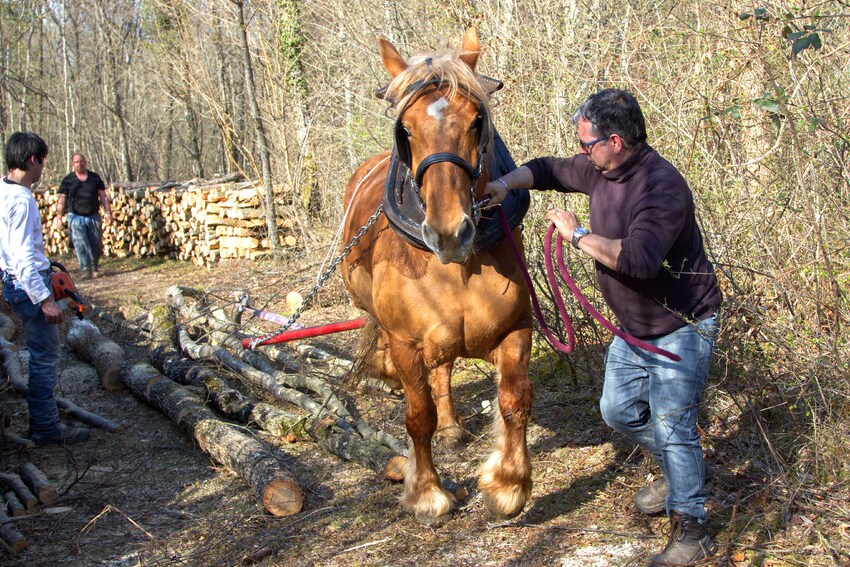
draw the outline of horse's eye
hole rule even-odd
[[[402,129],[406,137],[407,136],[409,138],[411,137],[411,133],[407,127],[406,126],[402,126]]]
[[[483,126],[483,117],[479,115],[475,119],[472,125],[472,130],[474,130],[481,131]]]

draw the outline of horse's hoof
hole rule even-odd
[[[447,523],[452,517],[452,513],[448,513],[435,517],[428,516],[423,514],[421,515],[416,515],[415,519],[421,524],[428,527],[433,528],[439,527]]]
[[[496,498],[493,494],[482,493],[484,503],[489,513],[497,520],[506,520],[511,519],[517,516],[524,510],[525,504],[525,500],[518,501],[514,500],[510,505],[506,506],[505,499]]]
[[[455,425],[439,429],[435,432],[434,441],[449,450],[456,450],[461,449],[466,446],[471,436],[466,430],[459,426]]]

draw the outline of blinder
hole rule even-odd
[[[429,155],[420,162],[413,177],[417,192],[422,183],[425,172],[431,165],[442,162],[449,162],[459,166],[469,174],[472,180],[473,189],[482,172],[484,158],[487,153],[487,145],[491,137],[492,124],[488,110],[483,101],[478,100],[478,114],[480,123],[477,159],[474,166],[458,155],[448,152],[440,152]],[[442,83],[441,79],[435,78],[424,82],[420,81],[413,84],[406,90],[405,95],[412,92],[398,113],[394,128],[394,149],[399,159],[408,169],[412,169],[412,154],[409,143],[407,131],[402,122],[404,113],[411,104],[425,94],[432,92],[438,89]]]

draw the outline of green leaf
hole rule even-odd
[[[738,15],[738,16],[741,21],[746,20],[752,17],[752,14],[746,13],[742,13]]]
[[[793,42],[792,49],[792,54],[795,55],[799,54],[800,52],[809,47],[810,43],[810,36],[806,36],[808,37],[798,39]]]
[[[760,99],[755,99],[753,102],[755,105],[763,109],[772,114],[777,114],[780,109],[779,104],[776,100],[769,98],[762,98]]]
[[[791,41],[794,41],[803,37],[807,35],[807,32],[803,31],[799,31],[797,32],[789,33],[785,38]]]
[[[809,36],[810,38],[810,45],[816,50],[821,49],[822,45],[822,42],[820,37],[818,33],[814,33]]]
[[[792,32],[793,34],[793,30],[787,23],[783,28],[781,33],[782,37],[787,39]]]

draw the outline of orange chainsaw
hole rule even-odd
[[[83,315],[84,305],[80,297],[69,273],[63,265],[57,262],[51,261],[50,265],[51,269],[50,279],[55,301],[61,305],[66,304],[70,310],[74,311],[76,315],[79,319],[83,319]]]

